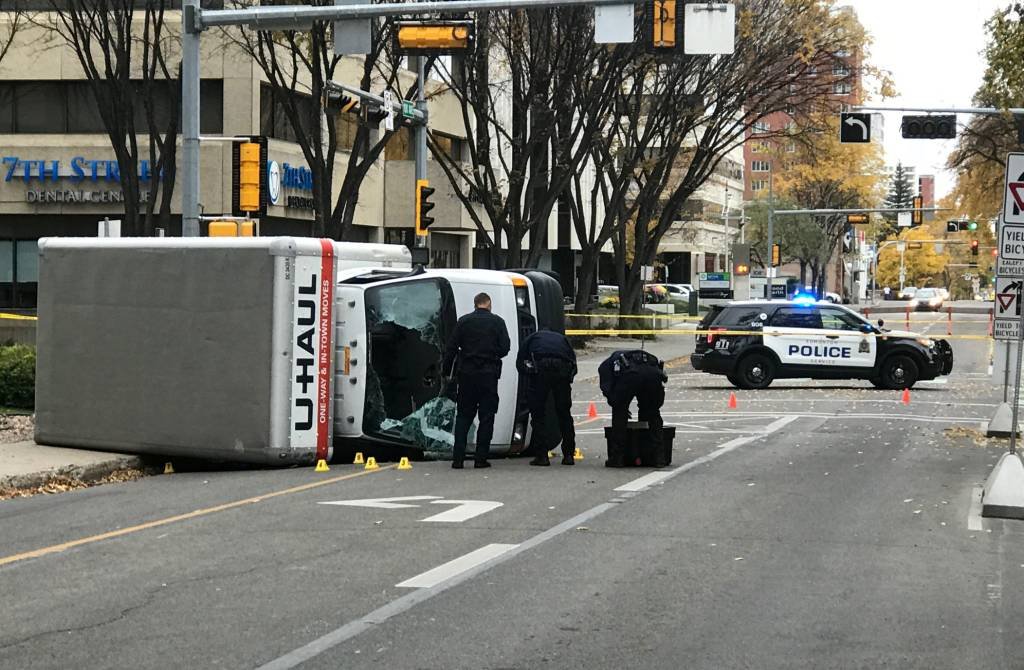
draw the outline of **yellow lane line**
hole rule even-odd
[[[34,316],[23,315],[10,313],[6,313],[0,312],[0,319],[17,320],[29,320],[34,321],[38,318]]]
[[[342,481],[394,468],[396,465],[388,465],[376,470],[362,471],[338,476],[219,505],[200,509],[116,530],[90,536],[21,553],[0,558],[0,566],[61,552],[72,548],[123,536],[185,520],[192,519],[260,502],[268,499],[309,490]]]

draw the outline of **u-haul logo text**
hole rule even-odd
[[[310,388],[316,384],[317,357],[314,345],[317,341],[316,332],[319,325],[319,315],[317,295],[318,291],[318,276],[314,272],[307,285],[299,284],[297,288],[298,298],[296,306],[295,354],[293,372],[293,382],[295,386],[293,416],[294,429],[298,431],[307,431],[313,428],[315,415],[314,406],[315,394],[310,392]]]

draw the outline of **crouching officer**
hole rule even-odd
[[[529,465],[550,466],[548,453],[558,441],[555,435],[550,435],[546,420],[547,398],[552,397],[561,440],[562,465],[574,465],[575,437],[571,408],[571,386],[577,370],[575,353],[565,335],[546,329],[542,329],[528,336],[523,343],[518,360],[518,367],[528,382],[527,401],[533,429],[532,446],[537,454]]]
[[[497,387],[501,372],[501,359],[510,351],[510,340],[504,320],[491,312],[491,297],[484,292],[474,297],[475,310],[459,319],[446,348],[442,370],[451,371],[457,357],[457,374],[458,378],[456,423],[454,427],[453,468],[463,468],[469,430],[475,417],[479,413],[474,468],[490,467],[488,460],[494,422],[499,403]]]
[[[612,436],[608,445],[608,459],[604,465],[611,467],[626,467],[626,453],[629,448],[627,426],[630,405],[633,399],[637,399],[639,420],[647,422],[654,467],[662,467],[666,465],[663,443],[663,422],[660,411],[665,399],[664,384],[667,380],[662,360],[642,350],[615,351],[599,368],[600,387],[612,409]]]

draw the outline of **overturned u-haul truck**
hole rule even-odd
[[[483,290],[493,295],[494,311],[506,320],[512,341],[499,386],[501,403],[495,423],[494,453],[522,451],[528,428],[515,361],[520,340],[538,327],[563,328],[560,284],[546,273],[413,269],[406,247],[280,237],[276,238],[48,238],[41,240],[36,405],[36,441],[45,444],[272,464],[308,463],[357,450],[443,450],[454,414],[440,370],[445,344],[458,317],[472,310],[472,296]]]

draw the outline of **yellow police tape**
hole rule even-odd
[[[720,336],[731,335],[762,336],[769,337],[787,335],[795,335],[809,337],[816,337],[805,332],[796,333],[780,332],[763,334],[759,331],[708,330],[630,329],[588,329],[566,329],[565,336],[644,336],[667,335],[702,336],[711,335]],[[990,340],[992,336],[984,335],[937,335],[919,334],[919,339],[974,340]],[[864,337],[871,337],[887,339],[891,337],[905,337],[903,336],[894,336],[883,333],[879,334],[855,333],[851,330],[850,335],[854,334]]]
[[[686,315],[682,314],[678,315],[673,314],[627,315],[620,315],[616,313],[597,313],[591,314],[569,313],[565,313],[565,317],[586,318],[625,319],[647,319],[662,320],[685,321],[699,321],[704,317]]]
[[[36,321],[37,317],[33,316],[8,313],[4,313],[0,312],[0,319],[17,320],[25,320]]]

